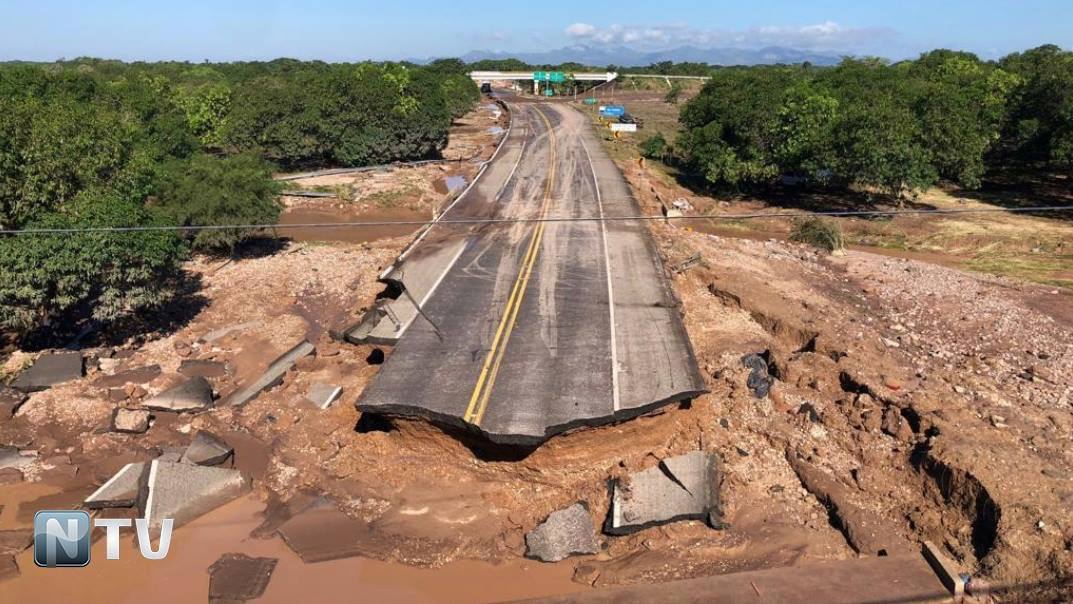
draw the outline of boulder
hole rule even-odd
[[[576,554],[595,554],[599,548],[591,515],[585,504],[580,502],[550,514],[546,520],[525,536],[526,556],[546,562],[556,562]]]
[[[197,377],[186,380],[174,387],[144,401],[141,405],[149,409],[178,412],[200,411],[211,407],[213,402],[213,394],[211,385],[202,377]]]
[[[151,416],[149,411],[142,409],[132,409],[118,408],[114,411],[112,426],[114,431],[118,432],[134,434],[140,434],[146,432],[150,425],[150,420]]]
[[[28,398],[26,394],[15,389],[0,385],[0,421],[11,418],[22,404]]]

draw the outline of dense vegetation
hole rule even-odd
[[[713,187],[741,190],[783,183],[827,187],[853,186],[897,196],[912,195],[942,180],[975,189],[992,163],[1027,162],[1061,171],[1073,167],[1073,53],[1046,46],[987,63],[968,53],[939,50],[922,55],[918,60],[892,64],[876,59],[847,59],[835,68],[820,68],[779,66],[726,69],[713,72],[711,81],[680,111],[681,132],[672,155],[688,174]]]
[[[172,63],[136,64],[87,59],[49,64],[0,64],[0,229],[23,229],[274,223],[279,218],[278,189],[270,177],[277,168],[361,165],[434,156],[444,146],[451,120],[470,109],[480,95],[459,61],[440,61],[424,67],[398,64],[331,64],[282,60],[265,63],[202,64]],[[103,322],[163,304],[171,297],[180,274],[179,263],[190,250],[229,251],[255,233],[243,229],[187,231],[188,236],[169,231],[0,236],[0,329],[24,333],[41,326],[62,323],[69,327],[88,318]]]

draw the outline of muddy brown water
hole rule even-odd
[[[473,561],[455,562],[433,570],[361,558],[352,558],[305,564],[277,537],[266,539],[250,538],[250,532],[261,524],[264,505],[251,495],[224,506],[176,530],[166,560],[151,561],[141,558],[130,532],[121,539],[120,560],[106,560],[103,539],[98,539],[91,548],[91,564],[83,568],[44,569],[34,565],[31,548],[17,557],[21,576],[0,583],[0,602],[38,602],[53,601],[104,602],[111,604],[151,602],[207,602],[209,575],[207,570],[224,552],[276,558],[279,562],[260,603],[384,601],[397,602],[468,602],[499,601],[567,593],[589,589],[571,581],[573,562],[550,564],[521,560],[499,565]],[[35,499],[50,489],[25,485],[0,488],[0,500],[8,506]],[[13,511],[4,510],[1,529],[23,528],[26,524],[15,525]]]
[[[377,209],[365,212],[356,212],[333,208],[296,207],[287,209],[278,221],[280,225],[314,224],[360,222],[397,222],[401,221],[416,222],[429,220],[429,216],[425,213],[405,208],[395,208]],[[298,227],[279,229],[280,236],[303,242],[334,242],[361,243],[398,237],[414,233],[420,226],[415,224],[402,225],[349,226],[331,227]]]

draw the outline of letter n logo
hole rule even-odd
[[[90,522],[89,513],[82,511],[38,511],[34,518],[34,562],[41,567],[85,567],[90,561]]]

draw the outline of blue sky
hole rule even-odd
[[[239,60],[269,59],[281,56],[329,60],[392,59],[459,55],[471,50],[534,51],[576,44],[626,46],[657,51],[682,45],[753,48],[768,45],[903,58],[937,46],[970,50],[989,58],[1047,42],[1073,49],[1073,0],[890,0],[879,2],[864,0],[798,1],[792,0],[706,1],[666,0],[585,2],[562,0],[523,2],[395,0],[367,1],[318,0],[302,2],[201,0],[141,2],[125,0],[68,1],[42,0],[31,2],[0,0],[0,59],[51,60],[62,57],[93,56],[124,59]]]

